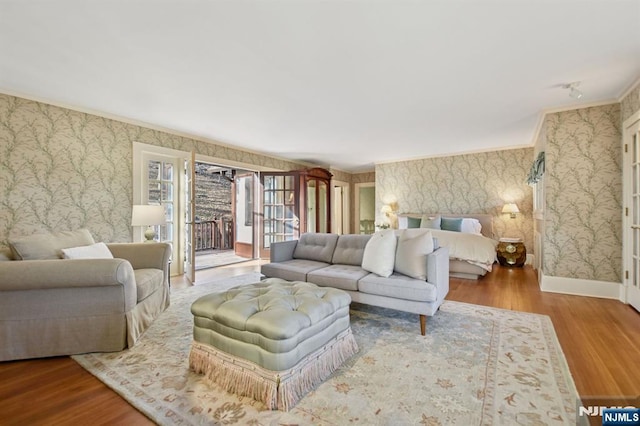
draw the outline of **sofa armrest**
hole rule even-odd
[[[171,245],[164,243],[109,243],[107,246],[115,258],[119,258],[127,260],[132,266],[134,270],[141,269],[161,269],[164,273],[164,282],[167,286],[169,282],[169,263],[172,253]]]
[[[0,262],[0,291],[14,291],[59,288],[72,288],[92,286],[129,285],[135,290],[135,278],[132,266],[128,261],[121,259],[52,259],[48,260],[25,260]]]
[[[298,242],[296,239],[291,241],[286,241],[271,243],[270,248],[270,262],[272,263],[281,262],[293,259],[293,255]]]
[[[20,293],[37,295],[39,291],[47,294],[62,291],[80,294],[85,290],[100,288],[104,289],[111,288],[122,296],[116,305],[125,312],[136,306],[137,292],[134,270],[128,261],[121,259],[53,259],[49,260],[34,260],[6,261],[0,262],[0,299],[9,300],[1,293],[14,294]]]
[[[447,247],[441,247],[427,255],[427,282],[435,285],[437,289],[437,300],[442,301],[448,293],[449,289],[449,252]]]
[[[171,246],[166,243],[109,243],[107,246],[115,258],[120,258],[129,261],[134,269],[142,269],[151,268],[164,270],[168,264],[171,256]]]
[[[121,259],[52,259],[50,260],[29,260],[0,262],[0,325],[5,331],[11,322],[19,325],[21,321],[39,321],[45,323],[50,319],[60,322],[67,319],[95,318],[101,316],[110,316],[127,313],[135,308],[137,301],[137,288],[133,269],[128,261]]]

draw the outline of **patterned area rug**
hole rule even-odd
[[[428,319],[426,337],[420,335],[417,315],[356,304],[352,304],[351,323],[360,351],[321,385],[305,397],[289,412],[269,411],[260,403],[230,394],[204,383],[201,377],[189,371],[188,364],[192,327],[191,303],[201,295],[260,280],[257,274],[248,274],[221,282],[206,284],[173,292],[171,307],[154,322],[134,348],[116,353],[92,354],[73,356],[76,361],[157,423],[171,425],[209,424],[242,425],[298,424],[329,425],[357,424],[372,425],[481,425],[492,424],[515,425],[575,425],[577,393],[550,319],[546,316],[516,312],[446,301],[435,316]]]

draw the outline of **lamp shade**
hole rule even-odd
[[[160,205],[134,205],[132,211],[132,217],[131,226],[141,226],[162,225],[166,223],[166,216],[164,207]]]
[[[392,210],[391,206],[387,204],[388,205],[383,205],[381,209],[381,213],[386,214],[392,213],[393,210]]]
[[[519,210],[516,204],[514,203],[508,203],[504,205],[502,209],[502,213],[508,213],[512,214],[519,213]]]

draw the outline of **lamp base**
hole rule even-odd
[[[151,226],[150,225],[144,233],[145,239],[145,241],[143,242],[147,243],[151,242],[155,242],[155,239],[156,233],[153,227]]]

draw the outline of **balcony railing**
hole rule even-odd
[[[198,251],[213,249],[230,249],[234,248],[233,221],[231,220],[218,219],[220,220],[206,221],[198,221],[194,222],[195,241],[195,250]]]

